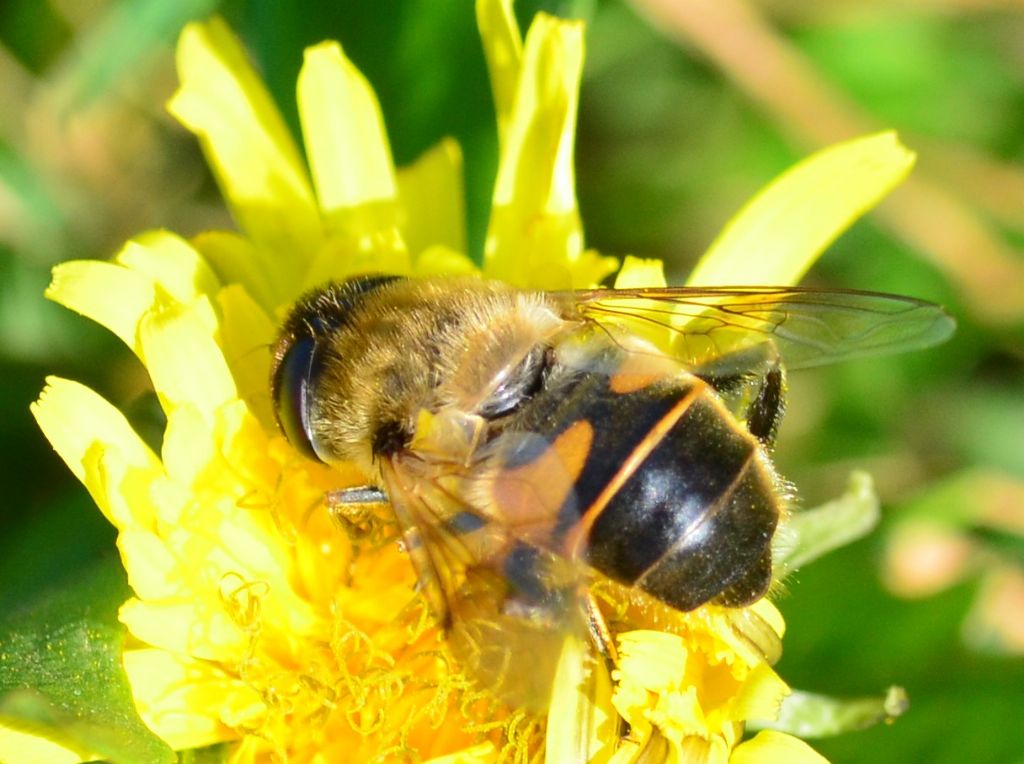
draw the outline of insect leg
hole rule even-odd
[[[774,442],[785,408],[785,375],[781,365],[775,360],[760,379],[756,395],[748,407],[745,418],[748,431],[764,445],[769,448]]]
[[[385,492],[378,488],[372,486],[349,487],[328,493],[328,500],[331,505],[362,504],[387,504],[389,500]]]
[[[594,596],[589,590],[584,590],[579,593],[580,606],[584,616],[592,643],[607,663],[610,672],[617,664],[618,659],[617,650],[611,632]]]
[[[733,414],[746,423],[747,430],[767,448],[771,448],[784,412],[786,383],[784,369],[777,348],[771,343],[765,342],[713,360],[694,370],[694,374],[712,387]]]
[[[602,657],[607,675],[610,679],[618,663],[619,658],[612,634],[602,613],[596,598],[590,590],[582,589],[579,593],[580,606],[583,612],[588,628],[590,640]],[[630,731],[629,722],[616,716],[617,720],[615,724],[613,735],[623,739],[628,738]],[[591,673],[591,682],[595,681],[596,674]]]
[[[784,412],[785,400],[785,376],[783,368],[775,356],[757,360],[756,371],[725,374],[705,373],[697,375],[710,385],[736,416],[745,421],[748,431],[765,446],[770,448],[774,442],[778,427]]]
[[[377,487],[363,486],[330,491],[325,498],[329,514],[334,522],[354,539],[363,539],[380,530],[390,514],[389,500],[386,494]]]

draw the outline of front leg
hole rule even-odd
[[[387,526],[393,524],[393,515],[387,495],[378,488],[370,486],[359,486],[328,492],[325,498],[330,518],[355,541],[370,539],[374,542],[380,543],[380,537],[387,534],[383,531]]]

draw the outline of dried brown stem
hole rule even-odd
[[[659,28],[678,41],[697,47],[768,113],[793,139],[808,147],[817,147],[883,128],[848,97],[820,76],[811,62],[781,36],[747,0],[634,0],[635,5]],[[969,202],[921,171],[877,210],[882,224],[946,274],[959,289],[976,317],[992,323],[1012,323],[1024,320],[1024,263],[991,229]]]

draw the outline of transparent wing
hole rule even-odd
[[[816,366],[861,356],[900,352],[932,346],[950,337],[956,324],[940,306],[912,298],[871,292],[782,287],[691,287],[616,290],[593,290],[555,295],[571,311],[609,331],[645,338],[693,370],[742,371],[750,356],[765,352],[778,357],[789,369]]]
[[[383,470],[387,491],[426,596],[447,630],[451,650],[460,667],[480,684],[516,706],[541,711],[547,707],[556,666],[568,634],[583,635],[584,629],[578,612],[576,567],[566,560],[523,541],[496,519],[495,510],[466,499],[466,486],[472,483],[472,469],[460,464],[451,469],[422,463],[415,454],[408,453],[391,458]],[[521,671],[522,665],[531,665],[531,671]]]

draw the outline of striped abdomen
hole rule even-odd
[[[546,524],[542,534],[528,532],[533,542],[568,556],[579,557],[609,578],[641,589],[679,610],[689,610],[709,601],[736,606],[750,603],[765,592],[771,580],[770,546],[780,513],[774,475],[756,440],[740,426],[705,382],[690,375],[661,380],[624,392],[615,390],[615,377],[583,373],[538,396],[521,410],[515,429],[528,436],[504,455],[504,471],[513,478],[501,483],[519,493],[526,484],[534,496],[543,495],[548,517],[556,513],[556,522]],[[530,499],[511,495],[494,497],[500,506],[526,505]]]

